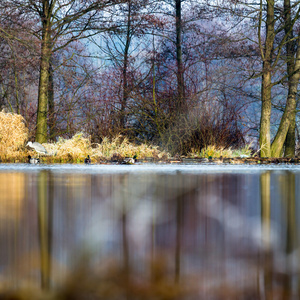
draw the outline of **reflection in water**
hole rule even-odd
[[[295,218],[295,181],[294,174],[288,174],[287,178],[284,178],[285,183],[284,186],[287,190],[286,191],[286,198],[284,202],[285,209],[286,213],[286,244],[285,248],[286,254],[286,271],[287,269],[286,275],[283,280],[284,282],[284,286],[283,295],[282,299],[290,299],[291,295],[292,283],[292,279],[291,268],[293,267],[290,258],[292,253],[295,248],[296,242],[296,237],[295,233],[296,228],[295,223],[296,219]]]
[[[175,254],[175,282],[179,282],[180,272],[181,250],[182,241],[183,221],[183,197],[181,193],[178,193],[178,195],[176,195],[176,237]],[[179,174],[177,174],[177,180],[181,181],[182,180],[182,176],[179,172]]]
[[[23,205],[22,200],[25,187],[25,174],[19,173],[0,173],[0,195],[1,203],[0,218],[3,218],[15,220],[20,218],[20,212],[22,208],[21,206]],[[8,210],[10,213],[9,215],[7,214]]]
[[[273,299],[277,297],[279,299],[294,299],[299,298],[299,283],[294,281],[297,280],[299,272],[298,259],[298,230],[296,216],[296,175],[291,172],[285,172],[271,179],[271,172],[267,172],[262,174],[260,178],[261,186],[262,227],[264,246],[265,251],[261,253],[263,259],[261,262],[264,267],[264,287],[263,291],[265,299]],[[280,226],[281,232],[276,232],[281,236],[277,242],[276,237],[276,233],[272,227],[272,209],[281,210],[281,222],[273,226]],[[276,208],[276,204],[271,202],[272,199],[271,194],[272,187],[271,183],[272,179],[275,181],[274,185],[278,184],[279,190],[278,207]]]
[[[38,176],[38,182],[37,180],[38,190],[38,222],[39,236],[40,248],[41,270],[41,287],[44,289],[49,289],[50,285],[51,263],[51,239],[52,221],[53,217],[52,214],[53,196],[53,192],[52,188],[48,189],[49,181],[51,177],[51,173],[45,171],[41,171]],[[51,187],[51,181],[49,186]]]
[[[262,260],[261,258],[261,263],[263,266],[263,272],[264,284],[263,293],[266,293],[264,299],[273,299],[273,291],[272,287],[273,279],[272,281],[273,269],[272,271],[273,266],[272,259],[273,259],[272,255],[271,234],[271,175],[269,171],[268,171],[260,176],[261,190],[261,214],[263,250],[264,249],[266,250],[261,253]]]
[[[148,286],[152,293],[160,293],[150,283],[159,285],[161,293],[164,285],[172,293],[158,299],[172,299],[178,297],[175,287],[185,285],[185,291],[197,299],[297,299],[299,295],[299,267],[298,222],[296,212],[299,208],[299,192],[300,172],[278,171],[227,173],[200,173],[196,174],[181,172],[174,173],[72,174],[43,170],[35,173],[0,173],[0,240],[0,282],[7,287],[38,286],[45,290],[58,287],[69,275],[72,268],[83,257],[88,278],[110,268],[112,260],[118,263],[121,271],[122,285],[132,287],[124,293],[128,299],[133,298],[132,275],[136,276],[141,284],[141,280],[149,280]],[[84,284],[84,279],[79,279],[77,285]],[[139,286],[139,294],[143,286]]]

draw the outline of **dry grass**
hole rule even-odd
[[[132,157],[136,154],[139,159],[148,158],[154,158],[159,159],[164,158],[168,158],[168,153],[161,151],[156,146],[149,146],[145,144],[137,145],[130,143],[127,138],[124,138],[120,135],[110,140],[108,138],[104,138],[101,144],[91,144],[90,138],[83,133],[77,133],[70,139],[66,139],[60,138],[57,143],[49,143],[43,144],[50,156],[41,158],[44,162],[83,162],[85,157],[90,156],[93,162],[98,162],[102,160],[109,160],[113,157],[117,156],[121,158],[128,157]]]
[[[187,155],[191,157],[207,158],[211,157],[212,158],[218,158],[222,157],[225,158],[244,157],[250,157],[251,155],[251,145],[247,145],[243,148],[239,149],[235,149],[219,147],[214,145],[209,145],[201,149],[200,153],[196,151],[193,151]]]
[[[49,163],[64,162],[83,162],[85,158],[89,155],[94,163],[103,160],[109,160],[116,155],[121,158],[137,156],[139,159],[148,158],[168,158],[169,155],[165,152],[160,151],[157,147],[149,146],[145,144],[135,145],[131,143],[120,135],[112,139],[104,138],[102,144],[91,144],[90,138],[81,132],[76,134],[70,139],[66,139],[60,138],[57,143],[47,143],[43,144],[49,154],[48,156],[42,156],[41,161]],[[21,115],[9,113],[0,112],[0,161],[5,162],[27,162],[27,155],[36,156],[35,151],[25,147],[28,140],[28,129],[26,128],[24,119]]]
[[[90,139],[82,133],[76,133],[71,139],[67,139],[59,138],[58,143],[47,143],[43,144],[49,154],[49,156],[43,158],[43,160],[57,162],[82,162],[87,155],[91,155],[92,151]]]
[[[0,151],[2,159],[8,159],[15,160],[22,159],[23,155],[20,151],[24,146],[25,143],[28,139],[28,130],[25,125],[25,120],[21,115],[9,113],[0,112]]]
[[[0,149],[2,153],[10,153],[18,151],[24,144],[28,138],[28,130],[25,125],[25,120],[21,115],[9,113],[0,112]]]
[[[164,158],[168,158],[169,154],[167,152],[161,151],[155,146],[151,146],[144,144],[136,145],[129,142],[127,138],[124,138],[120,135],[110,140],[108,138],[104,138],[101,144],[98,144],[95,151],[100,154],[101,152],[101,156],[105,158],[111,158],[112,156],[117,154],[123,157],[132,157],[136,154],[139,159],[148,158],[154,158],[159,159]]]
[[[132,157],[136,154],[138,159],[145,159],[150,158],[158,160],[161,159],[168,159],[170,156],[168,152],[158,150],[158,147],[145,144],[136,145],[129,142],[129,140],[119,135],[112,139],[104,138],[101,144],[91,144],[90,138],[81,132],[76,134],[70,139],[66,139],[60,138],[57,143],[47,143],[43,144],[50,155],[41,157],[42,162],[52,163],[65,162],[78,163],[82,162],[89,154],[93,163],[99,162],[105,160],[110,160],[114,157],[121,159],[127,157]],[[28,154],[32,156],[36,155],[35,151],[25,148],[25,145],[28,140],[28,129],[26,128],[24,119],[21,115],[9,113],[0,112],[0,158],[2,162],[26,162]],[[200,153],[196,151],[189,153],[188,157],[234,157],[242,155],[250,155],[251,151],[249,146],[239,150],[225,149],[212,145],[202,149]]]

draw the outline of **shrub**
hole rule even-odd
[[[185,155],[192,151],[200,152],[204,148],[211,145],[216,145],[218,149],[239,148],[244,146],[244,140],[243,135],[235,120],[225,118],[223,115],[223,118],[213,115],[202,113],[202,115],[198,115],[194,114],[187,117],[182,117],[171,125],[164,135],[163,144],[167,150],[173,154],[177,153]]]

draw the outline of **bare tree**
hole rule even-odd
[[[0,11],[0,94],[0,109],[5,107],[13,112],[22,113],[26,119],[26,108],[29,97],[29,87],[35,84],[37,79],[37,74],[36,70],[38,66],[38,61],[37,50],[34,37],[25,32],[18,32],[18,28],[17,24],[21,22],[27,23],[27,26],[35,26],[32,22],[25,19],[21,19],[16,13],[13,20],[5,20],[5,11]]]
[[[287,99],[283,115],[282,116],[280,124],[271,147],[271,156],[278,157],[282,155],[284,144],[285,142],[285,156],[292,157],[295,155],[295,126],[296,104],[296,98],[300,75],[300,43],[299,32],[294,37],[294,25],[299,16],[299,9],[292,18],[292,13],[290,0],[284,0],[283,14],[285,35],[286,39],[286,54],[284,58],[286,63],[286,70],[288,85],[288,90]]]
[[[119,128],[119,132],[125,132],[129,113],[128,106],[132,94],[140,83],[145,79],[143,75],[140,79],[136,78],[135,73],[141,74],[141,70],[144,62],[147,58],[149,51],[149,38],[146,36],[153,31],[157,24],[158,19],[154,17],[153,12],[155,9],[155,1],[146,0],[148,1],[127,0],[123,5],[118,7],[116,13],[118,17],[115,21],[115,26],[116,30],[111,31],[102,36],[102,41],[105,41],[104,46],[95,39],[91,40],[98,47],[101,52],[106,54],[106,59],[111,62],[112,66],[120,76],[120,82],[118,98],[120,103],[115,108],[116,124]]]
[[[271,145],[270,128],[271,108],[272,98],[271,94],[272,84],[272,64],[273,54],[274,50],[273,47],[275,36],[275,27],[274,4],[275,6],[274,0],[267,0],[267,11],[266,26],[266,30],[265,45],[262,44],[261,35],[261,25],[263,14],[263,2],[264,1],[260,0],[260,14],[259,18],[260,22],[258,29],[258,36],[262,59],[263,59],[262,75],[261,96],[262,106],[261,110],[260,131],[260,135],[259,142],[260,140],[261,157],[271,157],[271,151],[270,147]]]
[[[70,0],[66,1],[50,0],[41,0],[37,1],[27,0],[9,0],[3,1],[0,8],[7,12],[6,19],[13,15],[15,11],[29,19],[32,18],[37,21],[40,25],[33,28],[28,28],[23,24],[19,24],[22,30],[30,33],[37,37],[40,41],[40,64],[39,83],[36,134],[36,140],[42,143],[46,141],[48,136],[47,131],[47,118],[49,98],[49,79],[51,76],[50,60],[54,52],[58,51],[74,41],[84,37],[88,30],[92,29],[97,16],[98,25],[102,20],[103,23],[99,26],[103,30],[107,29],[108,23],[104,23],[105,17],[104,10],[108,13],[109,8],[118,4],[123,1],[111,1],[113,0],[100,1],[92,0],[88,1]]]
[[[298,34],[295,35],[296,25],[300,11],[299,3],[295,2],[292,6],[289,0],[280,1],[268,0],[265,2],[261,0],[259,3],[254,2],[250,5],[246,5],[247,9],[241,14],[241,18],[252,16],[257,28],[257,40],[260,50],[260,54],[262,61],[262,68],[260,72],[256,70],[256,74],[261,77],[261,112],[259,138],[260,150],[261,157],[278,157],[282,155],[285,141],[286,141],[286,155],[293,156],[295,151],[295,130],[296,94],[298,89],[299,77],[299,49]],[[280,89],[286,82],[288,87],[286,99],[279,109],[283,112],[280,117],[280,124],[274,128],[275,134],[272,142],[271,128],[272,108],[277,106],[274,97],[276,90]],[[244,1],[239,1],[238,4],[245,4]],[[286,69],[282,68],[286,63]],[[286,137],[290,129],[290,134]]]

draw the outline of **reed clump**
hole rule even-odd
[[[91,143],[90,137],[81,132],[79,132],[70,139],[59,138],[58,142],[54,143],[47,143],[43,144],[47,151],[51,155],[42,157],[43,162],[51,163],[52,162],[62,163],[75,162],[83,162],[87,155],[90,155],[92,162],[97,162],[103,160],[110,160],[114,157],[117,156],[121,158],[128,157],[132,157],[136,154],[139,159],[148,158],[153,158],[160,159],[169,157],[169,153],[160,150],[155,146],[151,146],[144,144],[137,145],[130,143],[128,139],[119,135],[112,139],[104,138],[101,144]]]
[[[43,157],[43,161],[50,162],[79,162],[83,161],[86,156],[91,154],[92,150],[91,145],[90,138],[83,133],[79,132],[74,135],[71,139],[65,139],[60,137],[56,143],[47,143],[43,144],[49,154],[47,157]]]
[[[136,154],[139,159],[151,158],[162,159],[168,158],[170,156],[167,152],[159,150],[157,146],[153,146],[145,144],[141,144],[137,145],[129,142],[129,140],[125,137],[124,139],[120,134],[114,138],[110,139],[105,137],[101,144],[97,144],[97,148],[95,150],[99,155],[107,159],[109,159],[114,156],[118,155],[122,157],[132,157]]]
[[[28,139],[28,130],[25,124],[25,120],[22,116],[18,114],[10,113],[0,112],[0,146],[1,160],[10,160],[14,161],[23,159],[23,154],[21,150],[24,146],[25,143]]]

